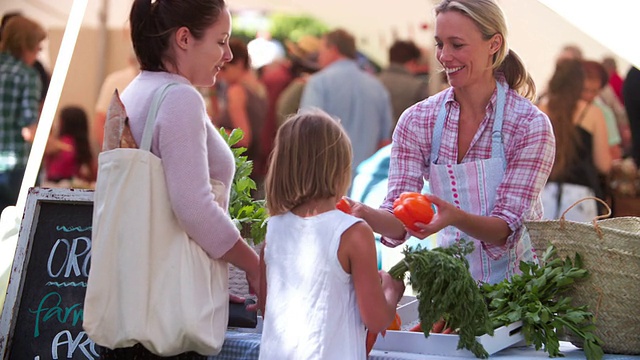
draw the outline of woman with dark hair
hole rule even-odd
[[[563,211],[581,198],[594,196],[603,197],[603,191],[597,174],[606,175],[610,170],[612,161],[608,143],[606,123],[602,111],[591,103],[584,100],[585,69],[582,60],[560,60],[548,85],[548,92],[539,104],[539,108],[548,115],[552,123],[556,142],[555,162],[548,183],[545,187],[542,195],[545,218],[554,219],[559,218]],[[586,222],[591,221],[598,213],[596,200],[582,202],[573,210],[566,214],[565,219]]]
[[[262,132],[267,114],[268,102],[266,88],[259,80],[251,66],[251,59],[246,45],[241,39],[233,38],[228,42],[234,58],[226,63],[221,72],[220,77],[227,85],[225,100],[225,105],[220,114],[214,118],[214,124],[230,131],[235,128],[241,128],[245,137],[237,144],[247,148],[246,156],[254,162],[254,178],[259,184],[266,173],[266,160],[268,154],[264,154],[262,150]]]
[[[521,60],[507,44],[507,29],[504,14],[495,0],[443,0],[436,7],[435,39],[437,56],[451,87],[412,106],[403,113],[394,132],[390,160],[388,193],[380,209],[375,209],[356,203],[352,204],[353,212],[367,221],[377,233],[382,235],[382,244],[392,247],[402,244],[411,235],[421,239],[437,232],[438,246],[448,247],[463,239],[474,242],[475,250],[467,256],[473,278],[482,282],[496,283],[519,272],[519,261],[536,261],[523,221],[541,219],[542,211],[539,195],[551,170],[554,151],[554,139],[549,119],[530,102],[535,94],[535,87]],[[437,208],[437,213],[429,224],[417,224],[419,232],[406,228],[392,213],[393,202],[404,192],[421,192],[426,179],[433,194],[427,196]]]
[[[178,83],[166,90],[166,96],[158,108],[151,143],[151,152],[161,159],[171,207],[178,221],[189,237],[205,251],[210,258],[227,262],[245,271],[250,288],[258,291],[259,257],[243,239],[228,214],[228,200],[235,167],[233,154],[208,117],[204,100],[196,87],[211,87],[223,66],[233,58],[228,44],[231,33],[231,16],[223,0],[182,0],[178,1],[156,0],[134,0],[130,14],[131,37],[135,52],[141,67],[141,73],[130,83],[122,94],[121,99],[126,109],[132,134],[137,144],[141,143],[144,128],[153,97],[157,90],[171,83]],[[160,359],[138,344],[128,348],[100,350],[102,359]],[[216,179],[224,185],[225,196],[213,196],[210,179]],[[207,359],[203,354],[185,353],[169,359]],[[179,283],[166,285],[179,287]]]
[[[62,109],[59,116],[57,135],[50,139],[45,150],[45,158],[46,180],[50,182],[57,183],[63,180],[67,180],[78,179],[89,183],[95,180],[95,173],[94,160],[89,141],[87,113],[81,108],[76,106],[69,106]]]

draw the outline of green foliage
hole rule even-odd
[[[235,159],[236,170],[230,191],[229,208],[229,213],[233,221],[244,237],[252,239],[254,246],[260,243],[264,240],[266,232],[266,223],[268,216],[265,206],[265,200],[256,200],[252,197],[251,192],[257,189],[256,183],[250,176],[253,169],[253,162],[242,154],[247,150],[243,147],[233,147],[243,138],[243,133],[241,129],[233,129],[230,134],[227,134],[224,128],[220,128],[219,132],[231,149]]]
[[[314,35],[319,37],[329,30],[328,26],[324,23],[313,17],[304,15],[295,15],[279,13],[271,15],[271,24],[270,31],[272,38],[277,39],[283,42],[287,39],[296,42],[302,35]]]
[[[475,337],[486,333],[492,335],[493,329],[519,321],[523,323],[522,331],[527,344],[534,344],[536,350],[543,348],[552,357],[560,357],[558,333],[567,329],[583,340],[583,346],[587,360],[599,360],[603,358],[602,341],[594,335],[593,314],[584,306],[572,306],[571,299],[562,294],[578,280],[585,278],[588,274],[578,253],[573,260],[569,257],[563,260],[557,257],[555,247],[549,246],[542,259],[542,266],[525,262],[520,263],[521,274],[517,274],[496,284],[483,284],[479,287],[470,275],[465,256],[473,251],[473,244],[462,240],[454,246],[429,250],[419,248],[412,250],[407,247],[404,251],[404,258],[389,270],[389,274],[396,279],[404,279],[406,272],[410,273],[409,280],[419,300],[418,311],[425,337],[429,337],[429,332],[435,322],[443,317],[447,322],[446,326],[457,330],[460,337],[457,348],[466,348],[479,358],[485,358],[489,355]]]
[[[389,270],[389,274],[396,279],[403,279],[407,270],[410,274],[410,282],[419,301],[418,310],[420,319],[425,337],[428,337],[433,324],[442,318],[446,318],[448,327],[457,329],[459,336],[458,349],[465,348],[469,350],[478,358],[487,358],[488,354],[482,345],[477,341],[476,336],[487,333],[493,335],[493,328],[489,316],[485,300],[468,270],[468,263],[464,255],[471,253],[474,247],[473,243],[462,240],[456,245],[446,248],[437,248],[430,250],[419,248],[412,250],[407,247],[404,251],[404,259]]]
[[[494,285],[484,284],[481,289],[487,300],[490,315],[495,327],[509,324],[522,319],[523,325],[522,330],[527,344],[534,344],[536,350],[543,348],[552,357],[562,356],[559,350],[558,332],[569,330],[584,341],[584,351],[588,360],[598,360],[603,357],[602,342],[594,334],[593,314],[584,306],[572,307],[570,298],[561,295],[577,280],[585,278],[588,274],[582,267],[582,261],[578,253],[573,261],[569,256],[564,260],[556,257],[557,250],[551,245],[543,255],[542,266],[532,263],[520,262],[522,274],[514,275],[510,281],[505,280]]]
[[[283,44],[286,40],[297,41],[302,35],[312,35],[320,37],[324,33],[328,32],[329,28],[326,24],[312,16],[304,15],[297,15],[281,13],[274,13],[269,16],[266,22],[270,25],[266,26],[272,38],[281,41]],[[233,36],[241,39],[247,42],[255,38],[260,28],[255,26],[250,28],[238,21],[234,20],[232,32]]]

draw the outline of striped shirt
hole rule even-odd
[[[555,138],[548,117],[530,102],[509,88],[506,95],[506,102],[502,132],[506,165],[504,177],[497,190],[497,197],[494,208],[490,215],[505,220],[512,231],[507,243],[518,238],[524,220],[542,219],[541,191],[545,184],[551,171],[555,155]],[[438,112],[445,101],[447,116],[442,134],[437,164],[456,164],[458,156],[458,120],[460,116],[460,105],[454,98],[454,90],[449,88],[407,109],[401,117],[394,133],[389,173],[388,194],[381,208],[392,212],[392,202],[404,191],[420,192],[423,186],[423,178],[429,181],[431,143]],[[486,109],[484,118],[472,140],[468,151],[464,156],[462,163],[491,158],[491,131],[495,116],[494,108],[497,101],[497,94],[495,90]],[[393,239],[383,238],[382,242],[389,246],[396,246],[404,242],[404,239]]]
[[[39,114],[39,101],[41,90],[41,82],[37,71],[25,63],[6,52],[0,52],[0,171],[10,171],[16,166],[25,166],[29,155],[30,144],[25,141],[22,135],[22,129],[36,122]]]

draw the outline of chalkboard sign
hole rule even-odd
[[[31,188],[29,192],[20,231],[6,299],[0,320],[0,360],[98,359],[96,346],[82,330],[83,306],[90,262],[93,191],[87,190]]]

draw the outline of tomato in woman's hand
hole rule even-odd
[[[420,231],[421,229],[414,224],[416,223],[421,223],[428,224],[431,220],[433,218],[434,212],[431,202],[427,198],[427,197],[419,193],[410,192],[406,192],[401,194],[399,198],[394,201],[393,206],[393,215],[397,218],[408,228],[414,231]]]
[[[351,214],[351,207],[349,203],[346,199],[342,198],[341,198],[336,205],[336,209],[337,209],[347,214]]]

